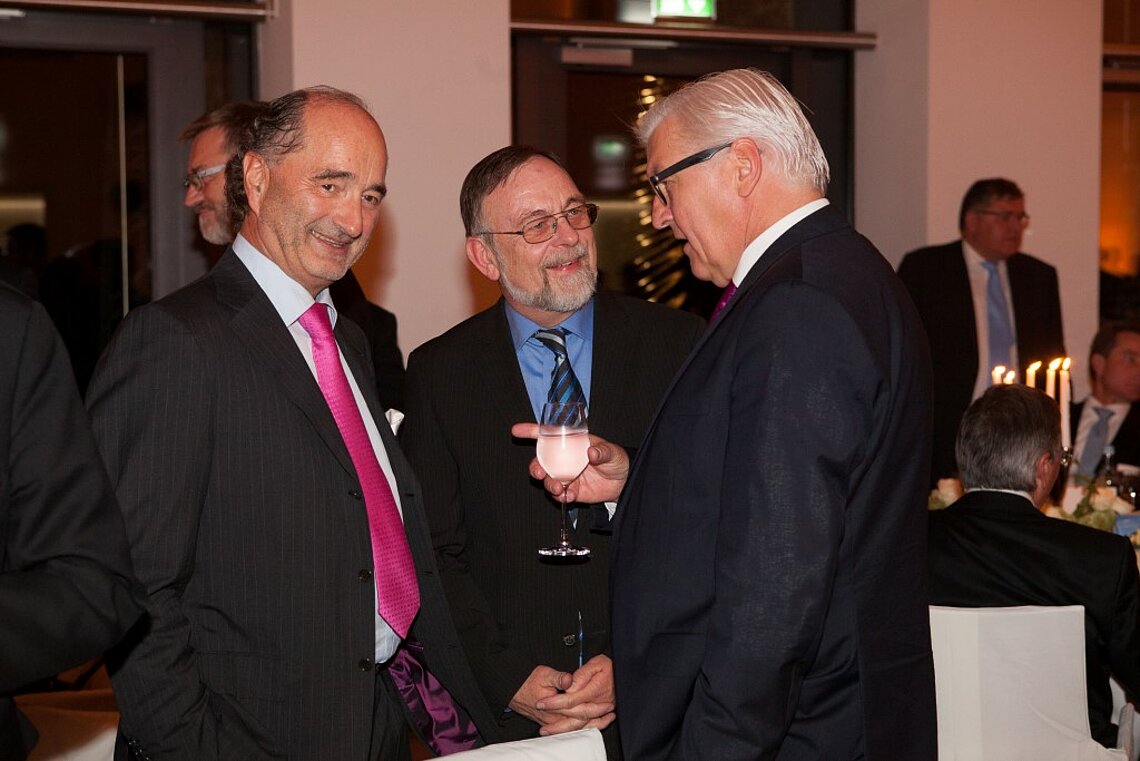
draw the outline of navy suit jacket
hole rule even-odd
[[[898,273],[914,301],[928,336],[934,376],[933,438],[931,472],[932,480],[957,473],[954,445],[961,419],[971,401],[978,373],[978,341],[973,302],[961,240],[951,243],[919,249],[906,255],[899,266]],[[1029,255],[1018,252],[1006,261],[1017,333],[1017,347],[1022,379],[1026,367],[1038,360],[1047,361],[1065,354],[1057,275],[1055,268]]]
[[[963,607],[993,607],[1027,605],[1083,605],[1085,609],[1085,655],[1091,736],[1108,747],[1115,747],[1116,738],[1108,676],[1113,674],[1134,700],[1140,696],[1140,581],[1135,553],[1126,538],[1041,514],[1025,497],[1001,492],[983,491],[968,493],[947,509],[931,512],[929,527],[930,604]]]
[[[463,644],[490,705],[502,711],[537,664],[573,672],[579,662],[610,650],[610,535],[593,531],[587,511],[580,511],[573,540],[592,549],[589,561],[573,564],[543,562],[536,550],[557,538],[558,505],[526,471],[534,452],[534,441],[510,438],[511,424],[534,419],[502,301],[413,351],[409,361],[407,418],[400,432],[401,443],[422,481],[437,559]],[[589,425],[592,432],[625,446],[637,447],[671,378],[705,327],[703,321],[689,314],[622,295],[602,292],[595,297],[593,356]],[[535,736],[539,727],[524,716],[506,714],[496,740]],[[611,755],[617,739],[606,736]]]
[[[623,751],[635,759],[935,759],[934,681],[924,580],[930,363],[918,316],[886,260],[835,211],[825,207],[793,226],[754,265],[725,311],[694,349],[667,394],[636,458],[616,514],[612,580],[615,669]]]
[[[147,591],[148,626],[125,649],[111,674],[121,712],[121,731],[153,758],[206,759],[330,758],[365,761],[381,736],[404,735],[403,723],[373,723],[385,710],[377,705],[373,560],[366,510],[350,456],[312,372],[271,302],[231,249],[206,276],[161,300],[130,312],[99,363],[88,397],[97,439],[119,496],[137,572]],[[435,569],[418,483],[399,449],[376,396],[364,336],[349,319],[336,322],[336,339],[374,418],[392,465],[421,593],[421,608],[410,635],[423,642],[429,666],[479,724],[493,722],[462,656]]]

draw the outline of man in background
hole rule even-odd
[[[1040,511],[1059,472],[1061,456],[1059,411],[1055,402],[1040,391],[1018,384],[993,386],[966,410],[956,444],[959,473],[967,493],[948,508],[929,513],[929,579],[931,604],[962,607],[1041,606],[1084,605],[1086,618],[1085,655],[1090,726],[1093,738],[1107,747],[1115,747],[1118,731],[1113,723],[1109,676],[1115,676],[1133,700],[1140,695],[1140,583],[1135,554],[1128,539],[1069,521],[1047,517]]]
[[[403,657],[422,646],[423,657],[457,704],[453,732],[436,752],[466,748],[477,739],[469,715],[484,725],[492,722],[460,651],[435,568],[417,483],[394,439],[374,390],[364,337],[349,320],[339,319],[327,291],[366,251],[386,190],[387,147],[379,125],[356,96],[324,87],[295,91],[268,104],[227,168],[230,211],[241,220],[241,234],[206,276],[165,298],[130,312],[101,362],[88,399],[96,433],[125,517],[137,573],[146,588],[150,626],[125,648],[111,675],[122,714],[121,733],[137,757],[181,759],[402,759],[408,755],[405,700],[395,684],[410,668]]]
[[[1090,350],[1089,367],[1091,393],[1085,401],[1074,405],[1071,420],[1076,472],[1087,477],[1095,475],[1101,463],[1105,445],[1113,445],[1116,463],[1140,466],[1140,410],[1134,410],[1134,405],[1140,398],[1140,325],[1134,323],[1114,322],[1103,325],[1093,339]]]
[[[501,740],[610,724],[613,694],[608,592],[610,563],[609,514],[602,505],[577,505],[571,540],[592,550],[588,561],[573,564],[547,562],[536,552],[558,535],[558,506],[524,471],[535,450],[532,441],[509,438],[512,422],[539,419],[541,408],[568,381],[588,405],[590,430],[626,446],[637,446],[666,387],[705,325],[694,316],[617,293],[596,292],[597,248],[592,226],[599,209],[588,202],[554,156],[529,147],[509,146],[491,153],[472,168],[462,185],[461,204],[468,258],[478,271],[501,287],[501,301],[412,352],[409,362],[409,407],[400,440],[421,479],[438,561],[464,647],[490,704],[501,711]],[[566,705],[557,711],[540,705],[564,688]],[[617,733],[610,727],[604,733],[610,758],[617,757]]]
[[[897,270],[915,302],[929,338],[934,376],[934,422],[931,477],[935,479],[955,473],[954,444],[961,418],[968,405],[991,384],[991,370],[998,365],[1015,370],[1023,380],[1026,367],[1036,361],[1048,362],[1065,354],[1057,274],[1055,268],[1021,251],[1023,234],[1029,223],[1023,191],[1011,180],[998,178],[975,181],[963,198],[959,214],[960,240],[907,253]]]
[[[0,623],[0,761],[22,760],[36,742],[35,732],[17,711],[11,697],[28,685],[84,663],[118,642],[142,612],[141,594],[133,575],[123,522],[81,403],[64,346],[44,309],[16,290],[0,282],[0,450]]]
[[[264,112],[266,103],[248,101],[228,103],[201,115],[183,130],[179,140],[190,142],[185,188],[184,205],[195,212],[202,237],[210,244],[208,263],[213,266],[237,233],[227,197],[225,166],[236,153],[244,132],[251,127],[255,118]],[[378,393],[385,408],[403,409],[404,403],[404,362],[397,340],[397,318],[393,313],[369,301],[353,272],[347,274],[331,286],[330,293],[339,311],[347,315],[362,329],[369,340]]]

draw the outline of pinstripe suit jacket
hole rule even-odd
[[[315,379],[271,303],[231,249],[206,277],[128,316],[99,365],[88,397],[97,437],[125,515],[133,558],[148,595],[149,627],[132,643],[112,676],[122,714],[122,730],[154,758],[276,758],[362,760],[368,757],[375,699],[372,559],[366,514],[352,463]],[[434,569],[418,486],[381,416],[362,334],[351,322],[338,319],[336,337],[375,418],[392,462],[421,587],[422,608],[412,633],[424,642],[431,668],[480,722],[487,713],[467,699],[477,693],[461,656]]]
[[[574,540],[594,550],[589,562],[577,565],[541,563],[537,549],[557,539],[558,506],[526,472],[534,451],[534,441],[511,439],[510,425],[534,419],[502,301],[414,351],[409,358],[407,419],[400,431],[401,442],[421,479],[437,558],[460,636],[480,684],[493,708],[501,712],[537,664],[573,672],[581,655],[584,660],[609,650],[609,535],[591,531],[589,518],[578,520]],[[589,425],[592,432],[627,447],[637,447],[666,386],[705,327],[703,321],[689,314],[605,291],[596,295]],[[493,740],[535,736],[538,725],[521,716],[507,714]]]

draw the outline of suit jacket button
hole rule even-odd
[[[577,636],[573,634],[567,634],[562,637],[563,644],[567,647],[573,647],[577,642]]]
[[[350,489],[348,492],[349,496],[359,500],[362,499],[362,491],[355,489]]]
[[[358,577],[361,582],[368,582],[372,580],[373,576],[373,570],[366,568],[359,570]]]
[[[374,661],[370,658],[364,658],[359,661],[359,667],[362,672],[371,672],[374,667]]]

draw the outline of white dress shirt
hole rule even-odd
[[[1130,409],[1131,405],[1127,402],[1106,405],[1101,403],[1094,396],[1090,395],[1083,404],[1081,415],[1078,422],[1074,444],[1075,462],[1081,462],[1089,434],[1098,419],[1097,409],[1104,407],[1110,410],[1112,414],[1108,421],[1106,444],[1111,443],[1119,431]]]

